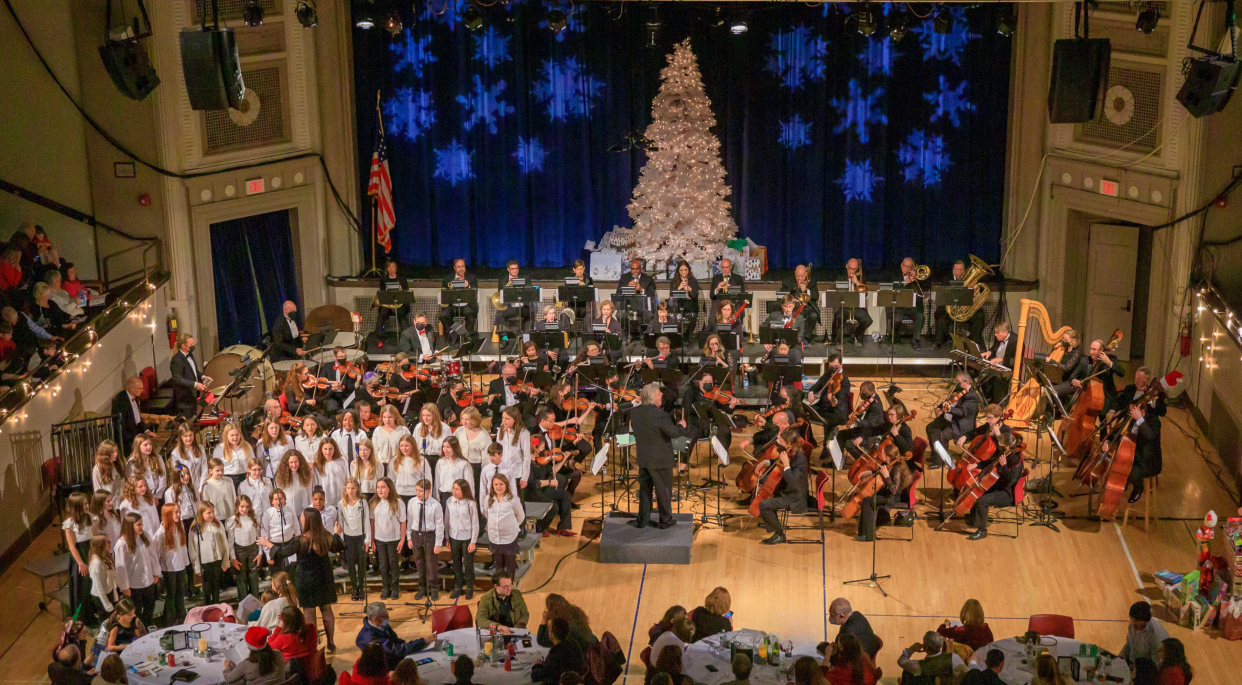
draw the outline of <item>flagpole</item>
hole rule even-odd
[[[373,275],[382,277],[382,272],[376,267],[376,253],[378,248],[377,237],[377,215],[378,197],[372,194],[372,235],[371,268],[362,275],[363,278],[369,277]],[[377,117],[380,135],[383,136],[383,128],[381,104],[381,91],[377,89],[376,105]]]

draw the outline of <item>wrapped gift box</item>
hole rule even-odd
[[[743,274],[743,278],[748,281],[756,281],[761,279],[764,272],[761,260],[755,257],[748,257],[745,261],[745,266]]]

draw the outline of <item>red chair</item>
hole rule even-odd
[[[1013,535],[998,534],[1003,537],[1008,537],[1016,539],[1019,535],[1021,529],[1025,522],[1025,510],[1023,505],[1026,494],[1025,489],[1030,470],[1025,468],[1019,480],[1015,485],[1014,494],[1014,505],[1006,507],[997,507],[996,510],[1005,511],[1010,510],[1013,512],[1012,521],[1015,525]],[[998,516],[997,521],[1001,520]]]
[[[652,649],[649,645],[640,652],[640,661],[648,672],[654,671],[654,667],[650,660]]]
[[[277,395],[277,397],[279,402],[283,413],[288,413],[287,401],[286,397],[283,392]]]
[[[220,620],[223,615],[223,611],[218,608],[211,608],[205,610],[202,615],[202,622],[209,623]]]
[[[457,605],[437,610],[432,613],[432,634],[438,634],[453,630],[474,626],[472,613],[470,607],[466,605]]]
[[[1042,635],[1051,635],[1069,639],[1073,639],[1075,635],[1073,618],[1068,616],[1051,614],[1039,614],[1030,616],[1028,624],[1028,632],[1032,631]]]
[[[929,447],[927,440],[921,437],[917,437],[913,439],[912,448],[912,462],[922,467],[924,466],[924,456],[926,451]]]

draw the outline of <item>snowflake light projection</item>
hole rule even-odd
[[[458,95],[457,100],[464,108],[465,118],[463,122],[463,128],[469,132],[476,124],[486,123],[489,133],[495,134],[497,130],[497,120],[515,111],[514,107],[499,98],[507,86],[503,79],[490,87],[484,85],[480,76],[476,75],[472,78],[474,83],[472,92],[464,95]]]
[[[811,145],[810,131],[812,123],[801,120],[800,115],[795,114],[793,118],[788,121],[780,123],[781,132],[778,142],[791,150],[803,146]]]
[[[902,173],[905,181],[911,183],[922,182],[923,187],[929,187],[939,183],[943,171],[949,166],[950,162],[943,137],[939,135],[926,135],[916,128],[898,148],[896,152],[898,159],[902,166]]]
[[[866,47],[859,53],[859,60],[867,69],[869,75],[873,76],[881,74],[887,76],[891,75],[893,64],[899,55],[894,42],[891,37],[886,36],[878,38],[873,37],[868,40]]]
[[[461,20],[461,16],[471,4],[471,0],[428,0],[419,16],[421,20],[434,20],[444,24],[451,29],[455,29],[457,24]]]
[[[955,87],[949,87],[945,75],[940,75],[939,80],[939,90],[924,94],[924,99],[933,105],[933,111],[930,117],[930,122],[936,122],[943,118],[947,118],[954,128],[960,127],[960,112],[975,111],[975,105],[969,102],[966,95],[967,83],[965,79]]]
[[[415,91],[411,88],[401,87],[396,90],[393,97],[383,102],[383,109],[387,131],[394,136],[403,136],[412,141],[429,130],[436,120],[431,92],[424,90]]]
[[[801,25],[788,31],[772,33],[770,46],[772,54],[768,57],[765,69],[779,78],[783,86],[793,90],[798,90],[808,81],[823,81],[827,67],[824,58],[827,52],[828,41],[812,34],[810,28]]]
[[[558,2],[545,2],[546,10],[558,9],[564,13],[566,24],[565,28],[554,34],[556,42],[562,42],[573,33],[584,33],[586,29],[583,17],[583,3],[579,2],[562,3]],[[540,28],[549,29],[549,23],[545,16],[538,24]]]
[[[856,200],[871,201],[875,184],[885,179],[878,176],[872,168],[870,160],[864,160],[860,162],[851,161],[847,159],[844,173],[836,182],[842,188],[846,202]]]
[[[430,44],[433,38],[427,35],[416,39],[408,28],[403,35],[403,39],[399,41],[395,40],[390,44],[389,49],[396,56],[397,60],[393,67],[394,73],[398,73],[407,68],[411,69],[416,77],[422,77],[423,66],[439,60],[431,53]]]
[[[494,68],[502,62],[513,60],[510,53],[509,42],[512,37],[503,35],[500,31],[493,26],[489,26],[484,30],[474,35],[474,59],[487,65],[489,69]]]
[[[883,88],[877,88],[869,94],[864,95],[857,80],[852,78],[848,84],[848,98],[833,98],[830,102],[841,118],[840,123],[832,131],[839,134],[850,128],[854,129],[860,143],[867,143],[869,139],[867,127],[870,124],[887,124],[887,116],[880,111],[878,101],[883,94]]]
[[[566,120],[575,116],[588,116],[593,103],[592,101],[603,87],[603,82],[588,75],[579,64],[576,58],[567,58],[563,60],[544,60],[543,77],[533,82],[532,93],[537,101],[544,104],[550,120]]]
[[[471,152],[463,146],[454,138],[447,147],[433,150],[436,160],[436,167],[433,173],[434,177],[443,179],[449,182],[451,186],[456,186],[458,182],[466,180],[474,176],[471,163]]]
[[[517,149],[511,156],[516,160],[522,173],[526,174],[543,170],[543,163],[548,155],[537,138],[533,137],[528,140],[519,136]]]
[[[918,35],[919,43],[923,50],[925,60],[948,60],[959,66],[963,52],[970,41],[980,38],[980,34],[972,33],[967,23],[965,7],[958,6],[948,9],[954,19],[952,30],[946,34],[935,33],[932,16],[925,19],[912,29]]]

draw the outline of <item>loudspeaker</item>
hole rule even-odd
[[[1055,44],[1048,101],[1049,116],[1052,123],[1080,123],[1090,121],[1095,118],[1096,104],[1102,100],[1108,79],[1111,49],[1109,39],[1085,39],[1074,38],[1057,40]]]
[[[229,28],[213,29],[186,28],[179,34],[184,78],[192,109],[199,110],[220,110],[240,108],[245,91],[237,45],[233,29]]]
[[[120,41],[111,41],[99,47],[99,52],[105,68],[120,92],[127,97],[138,101],[142,100],[153,91],[160,81],[144,47],[137,39]]]
[[[1223,57],[1204,57],[1191,60],[1185,82],[1177,95],[1177,99],[1194,117],[1204,117],[1224,109],[1239,82],[1239,77],[1242,73],[1236,60]]]

